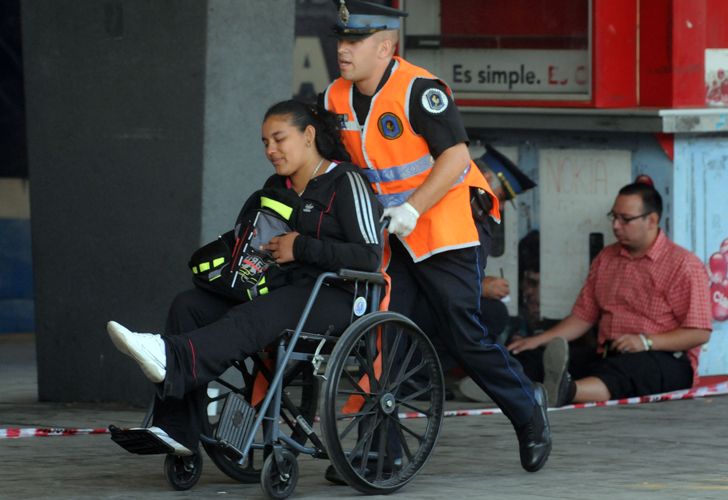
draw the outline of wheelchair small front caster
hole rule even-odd
[[[190,489],[197,483],[201,476],[202,470],[202,457],[200,453],[196,453],[190,456],[181,456],[170,454],[167,455],[164,464],[165,474],[170,485],[176,490],[182,491]]]
[[[280,452],[280,467],[275,458],[276,453],[270,453],[265,460],[261,472],[261,485],[263,490],[269,498],[276,499],[286,499],[292,494],[297,484],[298,476],[298,465],[295,455],[290,451],[283,448]]]

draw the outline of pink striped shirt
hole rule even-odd
[[[588,277],[572,310],[573,315],[592,324],[598,324],[598,341],[600,345],[623,334],[644,334],[655,335],[681,328],[688,328],[712,330],[712,320],[710,308],[709,279],[704,265],[694,254],[672,242],[660,231],[657,238],[647,254],[639,258],[632,258],[620,244],[615,243],[604,248],[592,263]],[[697,382],[697,369],[700,350],[700,346],[687,351],[694,373],[694,383]]]

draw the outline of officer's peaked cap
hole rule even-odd
[[[337,23],[333,28],[334,36],[341,39],[359,39],[367,37],[378,31],[397,29],[401,27],[400,18],[408,16],[406,12],[382,5],[366,1],[356,0],[332,0],[338,10]]]
[[[482,171],[484,166],[489,168],[500,181],[503,186],[505,194],[507,200],[516,197],[514,196],[526,191],[536,186],[536,183],[522,171],[506,156],[489,144],[485,144],[486,152],[479,158],[475,162]]]

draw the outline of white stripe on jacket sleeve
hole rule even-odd
[[[367,244],[378,244],[378,232],[373,217],[370,197],[368,195],[367,188],[361,176],[354,172],[346,172],[351,185],[358,225],[364,239]]]

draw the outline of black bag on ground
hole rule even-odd
[[[193,283],[200,288],[243,302],[267,293],[285,282],[285,269],[277,264],[268,252],[260,250],[260,246],[268,242],[272,237],[292,231],[296,226],[296,220],[300,198],[291,190],[268,188],[253,193],[245,203],[236,220],[234,229],[221,235],[214,241],[205,245],[193,253],[188,264],[193,274]]]

